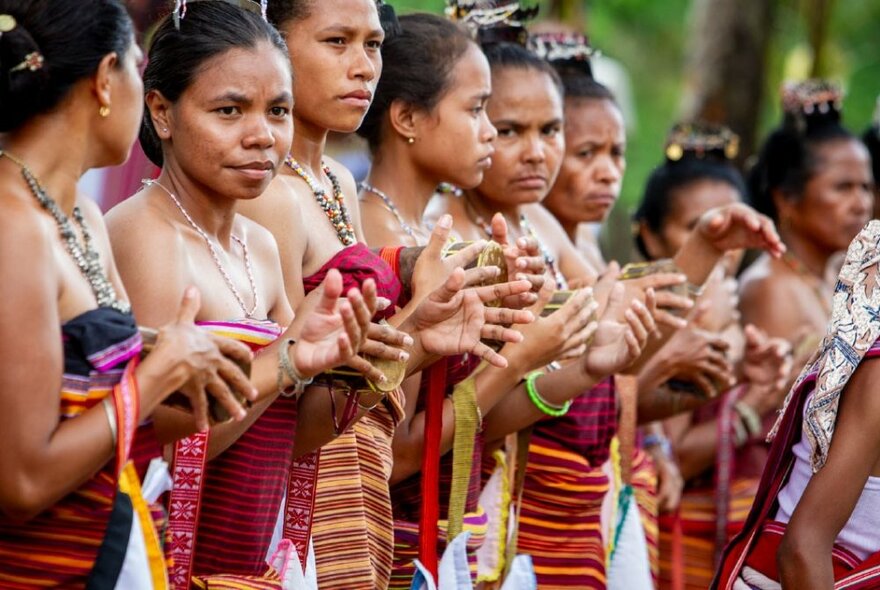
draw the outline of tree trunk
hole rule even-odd
[[[569,25],[574,27],[579,31],[583,32],[586,24],[586,19],[585,0],[550,0],[548,3],[547,17]],[[524,5],[531,5],[527,1]]]
[[[740,162],[755,148],[758,121],[765,82],[766,59],[777,0],[694,0],[691,40],[683,105],[683,114],[686,119],[695,119],[724,124],[732,128],[741,138]]]

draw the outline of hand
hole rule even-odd
[[[546,281],[546,263],[537,240],[531,237],[520,237],[514,245],[509,243],[508,225],[502,214],[496,212],[491,221],[492,239],[503,248],[509,277],[519,280],[528,280],[531,284],[531,291],[502,302],[502,306],[517,309],[521,309],[534,304],[538,298],[538,294]]]
[[[658,508],[661,513],[670,513],[676,510],[680,502],[684,486],[684,481],[678,466],[674,459],[667,456],[657,447],[651,449],[651,454],[657,473],[657,500]]]
[[[575,292],[564,305],[547,317],[541,317],[541,312],[555,292],[552,282],[547,281],[538,295],[538,300],[530,310],[537,319],[531,323],[518,328],[523,337],[522,343],[511,347],[510,356],[516,359],[515,366],[523,368],[525,373],[543,367],[556,360],[563,360],[580,357],[586,352],[588,344],[598,327],[597,321],[592,321],[598,305],[592,298],[591,290],[586,289]]]
[[[626,306],[624,299],[624,286],[619,283],[614,286],[610,294],[607,307],[599,322],[593,341],[582,358],[582,366],[585,372],[597,381],[607,376],[625,369],[639,357],[648,339],[648,335],[657,329],[652,314],[656,305],[653,289],[646,290],[646,303],[636,300]],[[620,315],[624,318],[623,322],[616,320]]]
[[[195,319],[201,304],[199,291],[194,287],[188,287],[185,292],[175,321],[159,329],[156,343],[152,352],[142,363],[143,368],[153,363],[158,367],[165,367],[163,374],[169,379],[166,396],[178,390],[189,399],[197,429],[205,432],[209,427],[208,395],[213,396],[233,418],[240,421],[245,417],[246,411],[233,394],[233,390],[240,396],[250,401],[256,399],[258,393],[236,362],[246,364],[252,361],[253,355],[247,346],[237,341],[213,335],[195,325]]]
[[[693,302],[687,297],[678,295],[666,289],[684,284],[687,280],[684,275],[677,273],[657,273],[634,279],[619,281],[620,270],[618,265],[612,261],[606,271],[599,279],[594,288],[597,299],[600,303],[600,313],[604,313],[603,301],[607,302],[608,295],[616,283],[620,282],[624,287],[624,303],[628,304],[634,301],[640,301],[644,303],[646,299],[646,291],[653,290],[656,304],[652,310],[653,319],[657,324],[679,329],[686,325],[685,321],[673,313],[690,310],[693,306]],[[625,306],[619,310],[625,311]]]
[[[702,315],[707,309],[706,304],[701,304],[692,320],[684,329],[677,331],[656,355],[656,362],[659,363],[668,379],[674,378],[692,383],[697,386],[704,398],[715,398],[720,392],[719,385],[723,391],[734,385],[735,379],[732,366],[727,358],[728,344],[720,335],[697,327]]]
[[[698,300],[699,305],[704,306],[704,310],[700,313],[699,327],[716,333],[725,331],[729,326],[739,322],[740,316],[738,309],[739,302],[738,285],[735,279],[725,276],[722,264],[715,268],[704,286],[703,291]]]
[[[747,325],[745,329],[746,347],[743,365],[743,380],[749,384],[749,388],[741,399],[753,408],[758,414],[763,416],[779,408],[787,392],[787,385],[792,366],[792,347],[786,340],[779,338],[769,338],[766,333],[752,325]]]
[[[443,251],[448,243],[452,228],[452,218],[449,214],[441,216],[435,226],[428,243],[419,255],[413,268],[411,291],[413,301],[417,303],[423,298],[442,286],[456,268],[467,266],[476,260],[485,247],[487,242],[483,240],[479,240],[447,257],[443,258]]]
[[[526,281],[517,281],[481,287],[468,287],[474,284],[481,284],[497,276],[500,271],[496,266],[465,270],[457,268],[443,285],[426,297],[404,324],[408,331],[418,331],[422,347],[428,354],[446,356],[468,353],[476,355],[494,365],[503,368],[507,366],[507,360],[483,343],[480,339],[495,340],[505,342],[519,342],[523,339],[520,333],[505,326],[512,324],[528,323],[535,320],[531,312],[499,308],[486,307],[486,303],[528,291],[531,285]]]
[[[308,378],[337,366],[347,365],[361,372],[369,379],[379,382],[384,381],[384,375],[363,359],[356,356],[368,333],[371,318],[376,309],[375,284],[370,278],[363,285],[366,299],[358,288],[350,290],[346,297],[342,297],[342,276],[337,270],[331,268],[320,287],[319,300],[300,326],[296,345],[291,350],[291,361],[301,377]]]
[[[732,250],[755,248],[767,250],[773,257],[779,257],[786,249],[778,234],[772,220],[746,205],[739,203],[710,210],[701,216],[694,230],[695,234],[720,253]]]

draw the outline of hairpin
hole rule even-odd
[[[42,68],[45,61],[44,57],[39,51],[34,51],[25,56],[24,60],[9,70],[11,73],[19,71],[27,70],[34,72]]]
[[[714,157],[726,160],[732,160],[736,158],[739,152],[739,136],[725,126],[699,122],[690,123],[679,123],[673,126],[667,136],[665,151],[666,158],[671,162],[677,162],[689,154],[701,159],[708,157]]]
[[[187,3],[207,1],[223,1],[254,13],[261,15],[264,20],[267,20],[267,16],[268,0],[231,0],[175,0],[175,5],[172,12],[175,28],[179,30],[180,26],[180,21],[185,17],[187,9]]]
[[[843,93],[838,85],[826,80],[812,79],[798,82],[788,82],[783,85],[782,94],[782,105],[785,113],[797,116],[803,115],[808,116],[816,113],[825,114],[833,110],[839,113],[842,109]]]
[[[525,46],[528,39],[528,33],[525,26],[526,22],[533,19],[538,13],[539,9],[537,5],[527,8],[523,8],[518,1],[499,2],[495,0],[485,0],[481,2],[461,2],[457,0],[447,0],[445,14],[450,20],[462,22],[481,43],[502,42],[508,42],[517,43]]]

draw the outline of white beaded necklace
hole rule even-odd
[[[184,208],[177,197],[169,190],[156,180],[146,179],[141,182],[146,186],[158,186],[166,192],[191,227],[205,240],[215,264],[231,292],[236,299],[242,311],[248,319],[253,317],[258,307],[258,294],[246,243],[236,235],[231,235],[232,239],[239,244],[242,249],[247,277],[253,293],[253,307],[248,310],[242,297],[228,273],[222,264],[217,251],[212,241],[205,231],[200,228]]]

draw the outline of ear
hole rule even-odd
[[[112,102],[111,90],[112,84],[112,71],[119,66],[119,56],[114,52],[105,55],[99,64],[96,72],[93,77],[93,90],[99,107],[112,107]]]
[[[145,97],[145,103],[152,121],[154,129],[159,139],[164,140],[171,139],[170,112],[172,104],[159,90],[150,90]]]
[[[389,109],[389,116],[391,128],[394,133],[404,141],[411,139],[417,139],[421,130],[422,124],[426,116],[425,112],[406,102],[398,99],[392,102]]]
[[[796,203],[781,189],[778,188],[773,190],[771,195],[777,214],[777,218],[781,224],[784,219],[788,222],[797,211]]]

